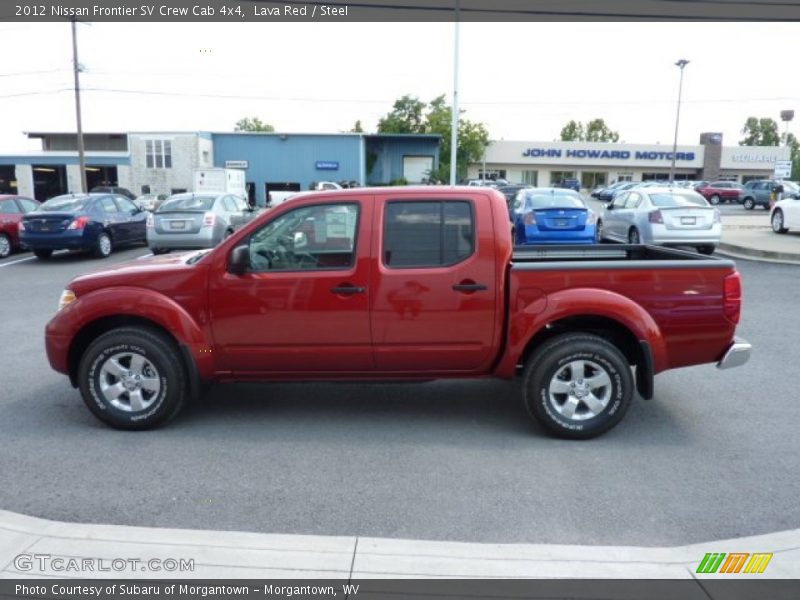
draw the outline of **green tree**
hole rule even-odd
[[[602,118],[596,118],[583,124],[574,120],[570,120],[561,130],[561,141],[567,141],[611,142],[617,142],[620,136],[618,132],[611,130]]]
[[[407,94],[396,100],[393,106],[393,110],[380,120],[378,124],[378,131],[389,133],[423,133],[425,124],[423,112],[425,108],[425,104],[418,99]]]
[[[255,132],[274,132],[275,128],[271,125],[263,122],[257,117],[249,118],[250,117],[245,117],[236,122],[234,131]]]
[[[788,133],[782,137],[782,141],[790,147],[790,156],[792,163],[791,179],[797,181],[800,177],[800,142],[793,133]]]
[[[363,129],[362,124],[360,120],[357,120],[354,125],[352,129],[349,131],[352,133],[363,133]]]
[[[740,146],[779,146],[781,137],[779,133],[777,122],[771,118],[757,118],[752,116],[747,119],[741,133],[746,137],[738,142]]]
[[[582,124],[574,120],[570,120],[561,130],[561,141],[584,141],[586,133]]]
[[[452,109],[445,100],[445,95],[441,95],[426,104],[409,95],[405,95],[394,103],[393,110],[378,122],[378,133],[420,133],[437,134],[441,136],[439,166],[430,173],[430,178],[448,182],[450,177]],[[489,142],[489,134],[484,124],[472,122],[463,118],[459,118],[457,138],[458,150],[456,163],[457,179],[462,179],[466,176],[468,165],[480,161]],[[461,110],[460,115],[466,111]]]

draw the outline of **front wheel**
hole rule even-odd
[[[716,194],[713,194],[709,199],[710,203],[713,205],[718,205],[720,202],[720,196]]]
[[[152,248],[151,251],[153,255],[160,255],[165,254],[170,252],[170,249],[158,248]]]
[[[743,203],[745,209],[748,210],[753,210],[755,206],[755,201],[751,198],[746,198]]]
[[[775,233],[782,234],[787,233],[788,229],[784,227],[784,220],[783,215],[781,209],[776,209],[773,213],[771,219],[771,223],[772,229]]]
[[[610,430],[621,421],[632,400],[634,383],[629,364],[623,354],[612,344],[598,336],[587,334],[564,334],[548,340],[533,354],[526,365],[523,383],[523,395],[526,408],[534,419],[557,436],[572,439],[590,439]]]
[[[94,341],[85,352],[79,364],[78,377],[83,400],[94,415],[103,422],[118,429],[135,430],[149,429],[165,423],[177,415],[185,402],[187,393],[187,378],[181,362],[174,360],[179,351],[168,337],[154,330],[143,328],[119,328],[105,333]]]

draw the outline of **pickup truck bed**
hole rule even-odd
[[[62,307],[46,328],[46,347],[52,367],[69,376],[96,417],[117,428],[143,429],[163,424],[178,413],[187,398],[198,393],[204,382],[299,380],[416,380],[522,376],[522,396],[529,413],[552,433],[569,438],[593,438],[618,424],[637,390],[644,399],[654,395],[654,375],[668,369],[711,362],[725,368],[746,362],[750,345],[734,338],[741,307],[741,279],[732,261],[666,248],[623,245],[513,247],[505,198],[492,188],[429,187],[358,189],[301,194],[257,218],[210,252],[156,258],[118,266],[71,281],[61,300]]]

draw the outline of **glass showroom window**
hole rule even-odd
[[[171,145],[171,141],[167,140],[146,140],[145,144],[146,148],[146,168],[172,168]]]

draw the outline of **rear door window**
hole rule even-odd
[[[470,257],[475,252],[475,220],[471,204],[467,201],[391,201],[386,206],[382,259],[386,266],[393,268],[430,267],[441,267],[454,265]]]
[[[5,200],[0,200],[0,213],[7,214],[20,214],[21,210],[13,199],[7,199]]]

